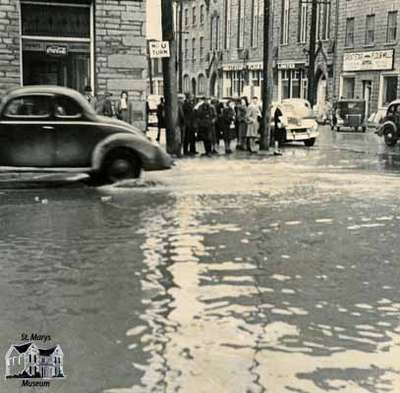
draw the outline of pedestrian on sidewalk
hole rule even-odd
[[[228,101],[222,111],[221,122],[223,137],[225,148],[225,154],[232,154],[231,145],[231,141],[234,137],[235,129],[235,120],[236,116],[235,111],[235,105],[233,101]]]
[[[196,149],[195,130],[194,105],[193,100],[190,94],[191,93],[187,93],[182,107],[183,111],[184,121],[184,128],[183,151],[183,155],[193,155],[197,154]]]
[[[111,100],[112,93],[106,91],[98,102],[96,106],[96,113],[100,114],[101,115],[109,117],[113,117],[114,114],[113,107]]]
[[[219,142],[219,132],[220,134],[219,124],[218,119],[219,121],[218,110],[219,102],[217,98],[212,98],[211,103],[211,104],[214,108],[216,115],[216,119],[213,125],[212,130],[212,154],[218,154]]]
[[[198,126],[199,136],[203,142],[205,151],[204,155],[211,156],[212,152],[212,140],[213,136],[212,134],[216,119],[216,112],[214,107],[210,103],[209,97],[204,97],[203,102],[197,109],[197,122]]]
[[[126,90],[122,90],[124,91],[121,91],[120,98],[117,102],[116,107],[116,114],[118,119],[128,123],[130,123],[130,104],[128,96],[128,92]]]
[[[248,102],[247,97],[242,97],[239,104],[237,108],[237,112],[238,132],[238,139],[237,150],[246,150],[247,125],[247,112]]]
[[[165,109],[165,102],[163,97],[160,98],[160,102],[157,106],[157,120],[158,128],[157,139],[156,137],[157,142],[160,142],[161,133],[161,129],[165,128],[165,114],[166,116]]]
[[[88,86],[85,86],[84,91],[86,100],[88,101],[91,106],[95,109],[97,104],[97,101],[93,94],[93,91],[90,85],[86,85]]]
[[[256,140],[258,137],[259,124],[258,122],[261,115],[258,103],[258,97],[253,97],[251,103],[247,109],[247,128],[246,133],[247,145],[247,149],[252,153],[256,153]]]

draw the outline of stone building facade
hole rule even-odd
[[[263,23],[264,0],[218,0],[207,3],[206,23],[200,31],[193,25],[190,37],[203,36],[207,46],[207,53],[202,63],[192,62],[185,62],[184,72],[192,77],[205,73],[208,94],[221,97],[238,96],[261,96],[263,45],[264,40]],[[307,79],[309,35],[311,15],[311,5],[299,0],[274,0],[272,8],[272,23],[271,32],[268,38],[272,49],[274,73],[274,100],[293,97],[306,98],[308,85]],[[331,0],[330,4],[322,4],[318,6],[317,37],[317,57],[315,71],[317,86],[317,102],[322,105],[324,101],[333,95],[335,76],[333,71],[335,59],[335,39],[337,31],[338,0]],[[184,12],[190,15],[192,9],[200,2],[188,0],[184,2]],[[188,83],[183,90],[194,91]]]
[[[0,94],[12,87],[33,84],[52,84],[70,87],[82,92],[89,84],[97,95],[109,90],[116,99],[122,90],[127,90],[134,103],[132,117],[136,125],[144,129],[147,66],[145,33],[146,5],[144,1],[125,0],[0,0]]]
[[[336,89],[336,95],[351,98],[365,98],[367,102],[368,113],[374,112],[379,108],[385,107],[390,102],[398,97],[400,92],[399,76],[400,64],[398,20],[399,14],[399,3],[394,0],[340,0],[340,7],[339,24],[337,40],[337,60],[335,65],[337,82]]]

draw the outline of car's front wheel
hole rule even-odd
[[[132,178],[139,178],[141,171],[141,165],[139,159],[135,153],[128,149],[122,148],[118,148],[108,153],[105,158],[101,166],[100,175],[104,183],[108,183],[108,184]]]
[[[397,142],[397,138],[393,129],[394,128],[390,126],[386,126],[383,130],[383,134],[385,143],[387,146],[391,147],[395,146]]]
[[[304,141],[305,146],[310,147],[314,146],[316,139],[317,138],[311,138],[309,139]]]

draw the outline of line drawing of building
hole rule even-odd
[[[59,345],[46,349],[40,348],[35,344],[30,342],[22,345],[11,345],[5,356],[6,368],[6,378],[21,378],[25,379],[34,378],[46,379],[55,378],[64,378],[63,362],[64,358],[64,353]]]

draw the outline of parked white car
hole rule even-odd
[[[310,104],[306,99],[285,99],[278,103],[274,103],[272,109],[272,126],[275,132],[275,138],[281,143],[299,141],[303,142],[307,146],[313,146],[316,140],[319,135],[318,126]]]

